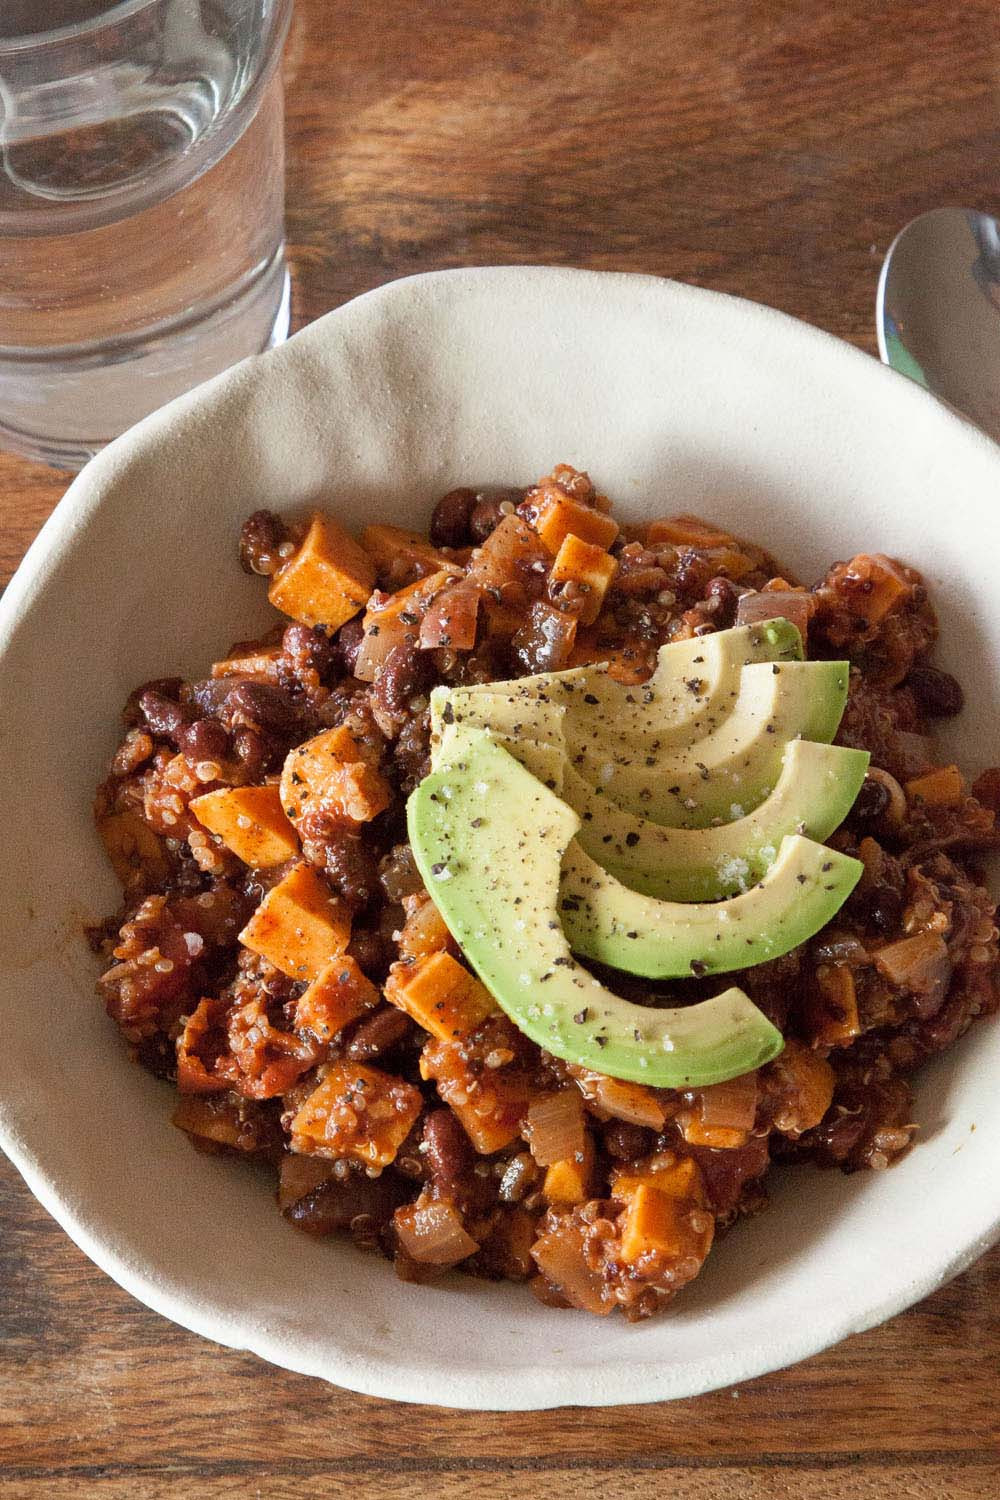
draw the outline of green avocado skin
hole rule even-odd
[[[777,857],[763,879],[744,894],[719,902],[679,903],[659,900],[628,890],[573,843],[564,858],[560,908],[564,928],[572,951],[618,969],[648,978],[697,977],[742,969],[781,956],[810,938],[836,914],[863,874],[863,863],[802,836],[786,835]]]
[[[439,911],[472,967],[519,1029],[552,1054],[611,1076],[669,1088],[693,1087],[723,1081],[761,1066],[782,1051],[783,1037],[741,990],[733,988],[707,1001],[675,1009],[651,1009],[618,998],[572,958],[558,910],[562,859],[580,825],[576,814],[483,731],[464,727],[449,741],[450,760],[420,783],[407,802],[408,831],[418,869]]]

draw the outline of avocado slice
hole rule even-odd
[[[788,834],[766,876],[747,892],[720,902],[683,903],[658,900],[628,889],[588,856],[574,840],[564,857],[560,907],[564,930],[572,951],[616,968],[648,978],[696,977],[742,969],[780,956],[810,938],[835,915],[863,874],[863,863],[797,834]]]
[[[790,740],[784,750],[780,773],[772,792],[751,812],[732,821],[698,829],[665,827],[621,808],[601,789],[584,780],[558,747],[564,708],[540,702],[532,709],[532,718],[509,724],[510,734],[495,730],[491,700],[485,696],[466,705],[459,721],[444,722],[432,753],[435,768],[449,755],[455,734],[469,727],[488,728],[494,739],[570,804],[582,819],[578,842],[589,855],[628,886],[647,895],[684,902],[712,900],[737,894],[758,881],[773,862],[784,835],[798,832],[822,843],[846,817],[862,785],[870,758],[868,752],[804,740]],[[528,728],[542,740],[517,732]]]
[[[770,795],[751,812],[731,822],[700,829],[666,828],[624,810],[566,766],[560,793],[582,818],[577,843],[597,862],[634,890],[656,897],[685,902],[713,900],[743,891],[758,881],[773,862],[784,835],[798,832],[822,843],[840,824],[849,812],[862,785],[870,759],[868,752],[802,740],[791,740],[785,748],[780,775]]]
[[[742,668],[739,690],[727,716],[708,734],[691,745],[658,753],[623,742],[612,756],[586,752],[572,756],[576,771],[621,807],[664,826],[696,828],[737,819],[760,804],[772,790],[780,774],[785,743],[797,738],[829,743],[836,732],[847,698],[849,664],[845,662],[811,661],[755,664]]]
[[[407,809],[409,835],[417,865],[428,891],[472,966],[519,1029],[554,1055],[611,1076],[644,1082],[656,1087],[683,1088],[723,1081],[762,1066],[782,1051],[783,1036],[741,990],[733,988],[705,1002],[671,1009],[645,1008],[617,997],[572,958],[559,917],[559,888],[562,857],[581,824],[579,817],[483,731],[467,728],[451,738],[450,758],[412,792]]]
[[[524,733],[541,740],[551,720],[544,712],[548,706],[564,708],[566,738],[578,748],[652,740],[664,745],[701,737],[715,727],[735,699],[743,666],[768,661],[801,660],[803,653],[800,632],[788,620],[776,619],[661,646],[654,675],[640,686],[625,686],[610,676],[606,663],[509,681],[451,689],[439,688],[432,693],[432,734],[439,734],[442,722],[474,720],[507,735]]]

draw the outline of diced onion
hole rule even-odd
[[[951,965],[946,944],[940,933],[922,932],[890,944],[875,952],[874,957],[876,965],[882,975],[898,988],[916,994],[943,993],[950,979]]]
[[[382,620],[365,615],[365,633],[359,649],[353,674],[361,681],[374,682],[379,670],[394,647],[413,639],[413,627],[388,614]]]
[[[282,1211],[299,1201],[334,1174],[334,1163],[314,1156],[306,1156],[296,1153],[286,1153],[281,1157],[278,1198],[278,1205]]]
[[[466,1231],[455,1206],[445,1201],[419,1202],[397,1210],[394,1221],[400,1244],[405,1252],[417,1263],[441,1266],[451,1266],[477,1251],[480,1246]]]
[[[524,1124],[523,1131],[535,1161],[541,1166],[550,1166],[557,1162],[571,1159],[584,1149],[584,1127],[583,1104],[579,1091],[574,1088],[565,1088],[552,1093],[537,1096],[530,1104]]]
[[[813,599],[807,592],[793,590],[766,590],[744,594],[739,600],[736,618],[736,625],[753,624],[772,619],[784,618],[797,627],[805,643],[810,618],[813,611]]]
[[[702,1125],[709,1128],[748,1131],[753,1128],[757,1104],[757,1072],[753,1071],[721,1083],[707,1086],[696,1092]]]
[[[541,1236],[532,1247],[532,1257],[546,1279],[570,1306],[599,1314],[607,1314],[614,1304],[612,1296],[603,1283],[599,1272],[591,1269],[585,1260],[583,1238],[579,1227],[562,1219],[550,1232]]]
[[[442,590],[427,607],[420,625],[419,644],[421,649],[434,649],[445,646],[457,650],[470,650],[475,646],[480,593],[466,585],[460,584]]]

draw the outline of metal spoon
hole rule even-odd
[[[1000,226],[994,218],[974,210],[939,208],[913,219],[892,242],[883,264],[877,291],[876,316],[879,352],[883,361],[921,384],[963,412],[993,437],[1000,441]]]

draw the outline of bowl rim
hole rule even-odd
[[[85,1207],[64,1184],[49,1180],[26,1139],[7,1121],[0,1098],[0,1145],[37,1199],[89,1259],[140,1302],[183,1327],[225,1347],[250,1352],[279,1367],[374,1397],[467,1410],[538,1410],[566,1405],[608,1406],[684,1398],[745,1381],[797,1363],[908,1308],[959,1273],[1000,1238],[1000,1191],[993,1206],[984,1200],[975,1231],[962,1245],[944,1247],[931,1257],[923,1273],[862,1308],[836,1307],[812,1324],[772,1329],[766,1345],[750,1348],[734,1366],[731,1353],[710,1357],[684,1364],[681,1379],[669,1364],[652,1360],[620,1361],[608,1369],[613,1379],[594,1368],[574,1369],[539,1362],[520,1370],[515,1380],[504,1370],[485,1372],[451,1361],[431,1379],[427,1367],[373,1355],[365,1359],[350,1351],[299,1351],[288,1338],[213,1309],[134,1262],[89,1226]],[[133,451],[143,451],[161,430],[165,412],[172,423],[186,423],[264,361],[279,366],[300,340],[318,338],[359,302],[393,300],[404,289],[424,288],[446,297],[470,281],[492,280],[502,289],[515,290],[526,281],[618,281],[655,287],[665,303],[723,309],[726,316],[760,328],[771,326],[786,349],[808,359],[815,353],[859,381],[880,381],[896,403],[910,402],[915,416],[940,424],[943,438],[988,449],[1000,474],[1000,449],[960,413],[851,344],[764,304],[655,276],[543,266],[496,266],[428,272],[391,281],[348,301],[300,331],[286,344],[245,361],[169,404],[117,439],[83,468],[41,529],[0,600],[0,662],[60,557],[101,502],[105,484],[129,468]]]

